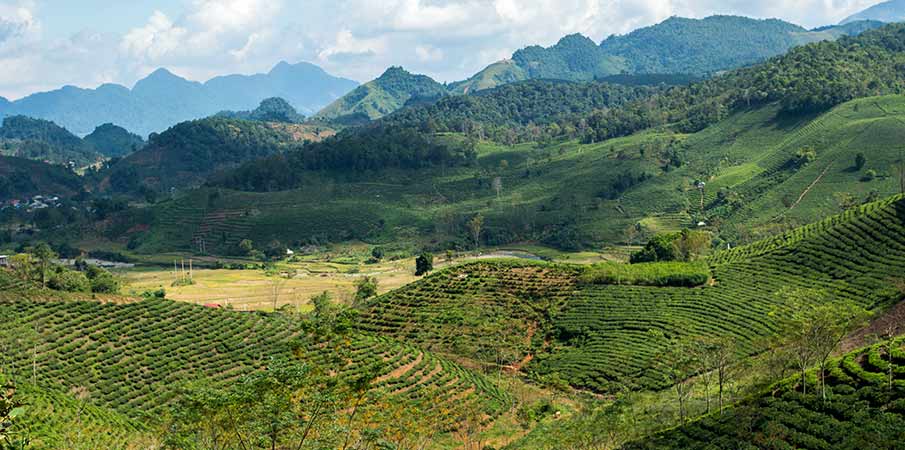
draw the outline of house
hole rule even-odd
[[[9,256],[5,255],[0,255],[0,267],[8,267],[9,265]]]

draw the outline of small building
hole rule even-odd
[[[0,267],[8,267],[9,265],[9,256],[7,255],[0,255]]]

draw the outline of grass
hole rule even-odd
[[[618,285],[692,287],[704,285],[711,280],[711,273],[706,263],[665,262],[636,264],[609,263],[596,264],[587,269],[580,278],[581,282],[589,284]]]

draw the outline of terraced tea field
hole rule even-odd
[[[451,432],[457,425],[453,418],[470,411],[479,411],[486,425],[511,407],[511,398],[483,377],[427,352],[384,338],[352,333],[338,345],[330,345],[302,332],[298,323],[280,316],[209,309],[184,303],[153,299],[118,305],[93,302],[34,301],[21,299],[0,301],[0,312],[7,327],[0,336],[0,341],[12,351],[7,360],[12,374],[24,379],[34,375],[39,386],[63,392],[80,385],[86,388],[94,405],[111,409],[128,417],[148,419],[164,412],[177,398],[179,390],[190,382],[203,379],[215,386],[225,388],[243,375],[266,368],[271,358],[297,358],[314,364],[342,379],[368,373],[379,376],[371,391],[420,412],[420,416]]]
[[[810,388],[806,395],[801,392],[799,377],[793,377],[759,398],[735,406],[721,416],[716,413],[687,425],[624,447],[630,449],[777,448],[824,449],[885,448],[900,448],[905,439],[905,350],[901,339],[887,351],[885,343],[853,352],[830,362],[827,377],[827,399],[823,400],[813,387],[817,385],[817,374],[812,371],[808,375]]]
[[[445,270],[398,291],[377,298],[363,315],[361,328],[372,332],[400,337],[438,351],[456,353],[491,363],[497,358],[510,365],[529,358],[525,371],[542,375],[557,373],[574,386],[603,392],[629,379],[642,388],[667,388],[663,374],[654,365],[655,356],[667,350],[668,338],[699,337],[731,337],[745,353],[763,351],[761,340],[778,332],[772,313],[782,314],[780,290],[791,287],[822,289],[832,297],[850,300],[866,308],[884,308],[902,296],[893,283],[905,274],[905,197],[900,196],[872,204],[777,238],[716,255],[709,260],[714,281],[708,286],[692,288],[583,284],[578,281],[584,269],[580,266],[516,262],[483,262]]]

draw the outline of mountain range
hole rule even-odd
[[[858,21],[810,30],[794,24],[775,19],[762,20],[735,16],[712,16],[702,19],[693,19],[674,17],[652,26],[639,29],[623,36],[610,36],[599,44],[580,34],[567,35],[552,47],[530,46],[516,51],[511,58],[492,64],[466,80],[449,84],[447,88],[449,94],[467,94],[515,82],[536,79],[549,79],[573,81],[588,81],[626,74],[681,74],[703,77],[754,64],[786,52],[796,46],[853,35],[881,26],[881,21]],[[362,113],[374,119],[395,111],[413,97],[443,94],[442,85],[421,75],[415,76],[399,68],[393,68],[379,78],[358,88],[319,113],[323,118],[333,118]]]
[[[851,16],[843,20],[840,24],[845,24],[857,21],[869,20],[885,22],[891,23],[905,21],[905,0],[891,0],[873,6]]]
[[[117,84],[105,84],[95,89],[86,89],[70,86],[48,92],[37,93],[12,102],[0,98],[0,117],[22,115],[50,120],[78,135],[87,135],[100,124],[113,123],[143,136],[164,130],[177,123],[211,115],[224,110],[249,110],[255,108],[263,99],[280,96],[305,115],[314,113],[357,86],[358,82],[332,76],[316,66],[308,63],[290,64],[282,61],[266,74],[220,76],[203,83],[187,80],[161,68],[136,83],[132,89]]]

